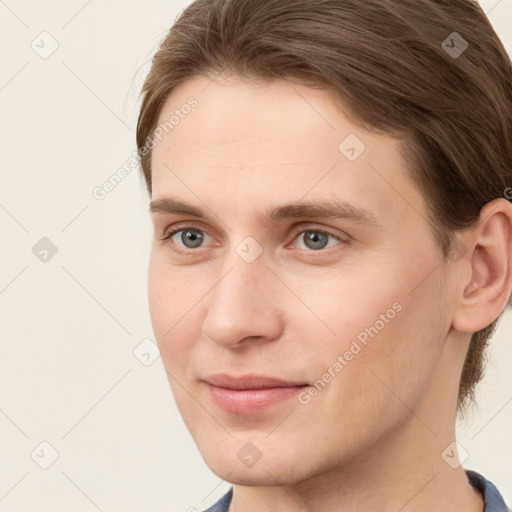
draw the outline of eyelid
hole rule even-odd
[[[295,238],[298,234],[309,231],[320,232],[330,236],[342,242],[348,242],[348,236],[344,232],[343,235],[334,233],[335,228],[325,227],[317,223],[305,223],[307,224],[302,224],[293,228],[292,232]]]
[[[182,223],[174,224],[168,228],[165,229],[163,237],[159,240],[166,240],[168,239],[178,232],[183,231],[187,229],[192,229],[206,233],[209,237],[215,238],[209,232],[208,230],[201,226],[195,225],[194,222],[184,222]]]

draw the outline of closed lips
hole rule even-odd
[[[272,377],[252,374],[238,377],[234,377],[226,374],[215,374],[207,377],[203,380],[211,385],[228,389],[237,390],[265,389],[285,387],[298,387],[308,385],[306,382],[287,381]]]

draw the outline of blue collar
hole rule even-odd
[[[482,494],[485,504],[484,512],[512,512],[507,507],[502,496],[494,485],[494,484],[484,478],[483,476],[476,472],[471,470],[465,470],[469,481],[475,489],[479,491]]]

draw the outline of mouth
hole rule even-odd
[[[310,385],[303,382],[285,381],[272,377],[256,375],[250,375],[239,377],[234,377],[224,374],[216,374],[204,379],[208,387],[211,401],[225,411],[236,414],[253,414],[263,412],[275,404],[282,402],[295,396],[303,389]]]

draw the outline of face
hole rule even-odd
[[[162,126],[174,115],[174,122],[154,148],[152,159],[152,190],[154,234],[149,271],[149,304],[153,328],[177,406],[206,463],[215,473],[233,483],[251,485],[298,482],[370,457],[377,447],[414,422],[424,429],[414,415],[434,394],[435,378],[450,322],[440,253],[432,238],[424,199],[406,173],[397,139],[360,130],[345,117],[328,92],[279,81],[255,84],[232,78],[214,82],[199,78],[188,81],[170,95],[158,121]],[[235,378],[263,376],[286,382],[285,387],[264,381],[259,390],[249,390],[256,381],[238,383],[244,390],[233,390],[233,381],[205,382],[220,374]]]

